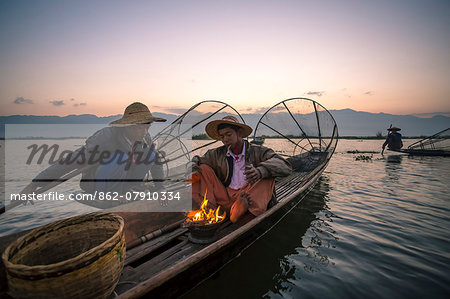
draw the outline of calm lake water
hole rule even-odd
[[[185,298],[204,297],[208,294],[225,298],[239,297],[246,298],[264,297],[277,298],[444,298],[450,298],[450,158],[438,157],[411,157],[385,152],[384,157],[374,153],[371,162],[355,161],[356,154],[348,154],[348,150],[371,151],[380,151],[382,141],[370,140],[340,140],[337,150],[317,185],[301,203],[274,228],[219,272],[187,294]],[[411,144],[413,140],[406,140],[405,145]]]
[[[379,154],[382,140],[341,140],[335,153],[317,185],[301,203],[274,228],[216,274],[185,295],[186,298],[234,297],[337,298],[359,297],[372,298],[450,298],[450,158],[436,157],[410,157],[386,152],[384,156]],[[20,207],[30,213],[25,217],[0,216],[0,235],[41,225],[72,214],[74,208],[81,214],[95,209],[73,202],[48,213],[39,213],[33,216],[33,209],[39,208],[39,202],[34,206]],[[355,161],[356,154],[346,153],[350,150],[375,151],[370,161]],[[69,184],[67,188],[74,191],[78,188],[76,183]],[[406,146],[415,140],[405,140]],[[267,146],[277,147],[275,142]],[[75,145],[82,142],[73,140]]]

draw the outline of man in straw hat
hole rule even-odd
[[[147,106],[139,102],[135,102],[126,107],[124,114],[121,118],[112,122],[106,127],[98,131],[88,138],[83,146],[52,165],[37,175],[31,184],[24,189],[21,193],[31,193],[39,187],[43,187],[50,181],[55,180],[76,169],[83,169],[80,187],[85,191],[90,193],[99,192],[115,192],[122,194],[143,181],[145,175],[150,171],[153,178],[162,178],[163,172],[159,154],[155,149],[148,132],[151,123],[167,121],[164,119],[153,116]]]
[[[192,188],[193,192],[193,200],[200,205],[206,190],[208,203],[214,206],[220,205],[230,216],[230,221],[235,222],[245,214],[250,218],[258,216],[266,211],[274,190],[274,177],[290,175],[292,169],[289,163],[270,149],[262,146],[253,145],[243,138],[248,137],[253,130],[248,126],[241,123],[233,116],[226,116],[220,120],[215,120],[208,123],[205,129],[209,137],[222,141],[223,146],[209,150],[201,157],[197,156],[193,158],[194,183]]]
[[[387,136],[386,140],[382,146],[382,154],[387,144],[389,150],[390,149],[397,150],[402,148],[403,147],[402,136],[398,131],[402,130],[401,129],[397,127],[392,127],[392,123],[388,129],[387,129],[389,132]]]

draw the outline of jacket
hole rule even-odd
[[[395,133],[391,132],[392,133],[389,133],[383,145],[383,148],[387,145],[389,149],[399,149],[403,147],[402,136],[400,133],[396,132]]]
[[[290,163],[274,152],[272,149],[262,146],[250,144],[248,141],[244,140],[246,149],[245,158],[246,163],[251,163],[254,167],[260,171],[262,179],[269,178],[282,177],[291,174],[292,170]],[[216,175],[226,188],[228,187],[231,181],[231,177],[233,173],[233,158],[226,155],[227,151],[227,146],[222,146],[217,148],[209,150],[201,157],[196,155],[193,159],[193,162],[198,165],[201,164],[206,164],[214,170]]]

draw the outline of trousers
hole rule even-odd
[[[248,211],[255,216],[259,216],[267,210],[268,203],[271,199],[274,188],[274,179],[262,179],[251,185],[247,184],[243,187],[237,190],[224,186],[211,167],[205,164],[200,164],[201,172],[199,174],[200,178],[196,180],[193,180],[192,189],[192,199],[196,204],[200,205],[204,198],[205,191],[207,194],[208,203],[216,207],[219,205],[226,211],[228,215],[233,204],[239,197],[242,191],[247,191],[249,194],[252,202],[249,207]]]

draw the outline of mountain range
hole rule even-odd
[[[382,113],[373,113],[357,111],[350,109],[344,109],[340,110],[329,110],[338,125],[339,136],[374,136],[380,132],[386,136],[386,130],[391,124],[401,128],[403,136],[428,136],[450,127],[450,117],[443,115],[437,115],[427,118],[418,117],[413,115],[398,115]],[[104,117],[100,117],[90,114],[85,114],[81,115],[70,115],[62,117],[56,116],[13,115],[9,116],[0,116],[0,138],[4,138],[5,134],[4,127],[5,124],[45,124],[49,125],[58,124],[93,124],[99,127],[108,123],[121,117],[121,115],[113,115]],[[262,114],[241,114],[245,121],[253,128],[255,127]],[[179,116],[175,114],[160,113],[154,112],[154,116],[167,119],[167,122],[163,124],[158,124],[159,128],[174,121]],[[79,132],[77,137],[87,137],[88,132]]]

